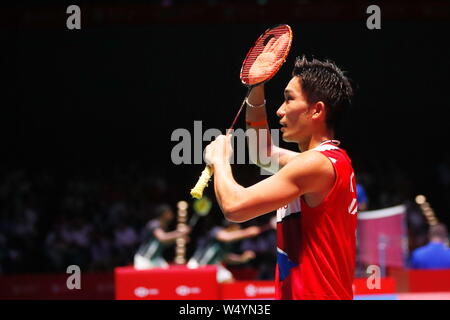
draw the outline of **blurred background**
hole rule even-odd
[[[294,31],[293,47],[283,68],[265,87],[271,128],[279,128],[275,111],[283,101],[282,91],[289,80],[295,57],[302,55],[335,61],[352,79],[356,92],[353,108],[337,137],[352,159],[363,197],[364,210],[375,210],[404,205],[404,238],[408,241],[401,268],[410,268],[411,252],[428,243],[429,223],[414,200],[417,194],[424,194],[440,222],[448,226],[450,222],[450,161],[448,119],[445,114],[449,104],[448,95],[450,8],[449,1],[375,1],[381,8],[381,30],[369,30],[366,25],[368,2],[348,0],[337,2],[328,1],[218,0],[106,1],[62,3],[58,1],[22,2],[3,7],[0,13],[2,48],[0,55],[2,84],[0,129],[0,276],[65,273],[68,265],[77,264],[83,272],[112,274],[116,267],[132,265],[134,254],[144,239],[147,222],[156,218],[156,207],[166,203],[176,212],[176,203],[181,200],[190,201],[189,192],[203,169],[203,164],[172,164],[171,150],[178,143],[171,140],[172,132],[179,127],[194,132],[194,121],[202,121],[203,129],[218,128],[223,131],[229,126],[246,90],[238,80],[241,64],[252,42],[268,27],[287,22]],[[257,237],[238,242],[232,252],[261,251],[259,257],[229,268],[238,280],[270,280],[275,261],[273,230]],[[191,233],[186,257],[193,255],[198,240],[216,225],[222,225],[222,215],[214,200],[213,187],[204,192],[213,202],[211,214],[200,220]],[[235,179],[245,187],[265,178],[255,165],[233,165]],[[68,30],[66,7],[75,3],[81,7],[81,30]],[[268,216],[245,223],[243,227],[267,224]],[[174,248],[164,251],[167,262],[174,259]],[[296,146],[280,142],[281,146],[294,150]],[[177,223],[175,218],[167,230],[173,230]],[[236,126],[244,128],[243,115]],[[359,266],[359,275],[363,276],[365,268]]]

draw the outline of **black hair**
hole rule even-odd
[[[438,223],[438,224],[430,226],[429,231],[429,237],[431,238],[435,237],[437,238],[444,239],[442,240],[448,239],[448,233],[447,229],[445,225],[441,223]]]
[[[172,211],[172,208],[167,204],[160,204],[154,209],[154,213],[155,217],[159,218],[167,211]]]
[[[326,124],[329,129],[335,130],[345,113],[350,106],[353,95],[353,90],[349,79],[345,76],[343,71],[333,62],[329,60],[321,61],[313,58],[310,62],[304,55],[301,57],[297,57],[293,71],[291,75],[300,77],[300,84],[309,104],[321,101],[325,104],[326,112]]]

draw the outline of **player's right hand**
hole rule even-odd
[[[261,231],[260,227],[256,226],[252,226],[247,228],[247,233],[248,231],[249,236],[256,236],[260,234],[261,232]]]
[[[190,226],[186,225],[182,225],[178,227],[177,230],[178,231],[180,232],[182,236],[187,235],[192,231],[192,228]]]

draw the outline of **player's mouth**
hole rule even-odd
[[[281,127],[280,130],[283,131],[283,129],[287,128],[287,125],[284,123],[280,122]]]

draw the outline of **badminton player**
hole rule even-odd
[[[250,154],[260,155],[264,151],[278,166],[273,175],[252,186],[246,188],[238,184],[233,177],[230,162],[232,152],[230,136],[220,136],[207,146],[204,159],[214,170],[214,185],[217,200],[226,218],[234,222],[243,222],[277,209],[277,257],[276,280],[276,299],[353,299],[352,284],[355,261],[355,241],[357,202],[354,171],[347,153],[339,146],[340,142],[335,139],[335,127],[344,110],[349,107],[353,92],[348,79],[334,63],[328,61],[310,60],[303,57],[296,60],[292,76],[284,91],[284,101],[276,112],[280,122],[283,141],[296,143],[300,152],[290,151],[273,145],[269,136],[266,150],[256,150],[259,144],[249,145]],[[264,85],[253,88],[247,100],[246,119],[247,127],[259,130],[268,130],[264,91]],[[264,68],[264,62],[256,59],[251,72],[257,73],[260,66]],[[261,166],[260,156],[251,159]]]

